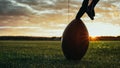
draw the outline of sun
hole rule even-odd
[[[97,37],[95,36],[91,36],[92,39],[95,39]]]
[[[90,36],[90,40],[94,41],[98,39],[97,38],[96,36]]]

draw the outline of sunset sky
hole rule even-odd
[[[68,0],[0,0],[0,36],[45,36],[49,37],[56,36],[62,36],[62,34],[65,28],[70,22],[70,21],[74,19],[80,7],[83,0],[69,0],[69,2],[68,4]],[[89,32],[90,36],[120,36],[120,0],[100,0],[95,9],[96,13],[95,20],[91,20],[86,14],[81,18],[86,25]],[[68,7],[69,4],[69,8]]]

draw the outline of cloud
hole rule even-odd
[[[65,15],[68,11],[68,9],[72,10],[71,11],[70,13],[73,14],[71,13],[77,12],[71,9],[75,8],[79,8],[78,4],[75,3],[78,3],[74,0],[71,0],[69,4],[68,4],[68,1],[66,0],[0,0],[0,14],[3,15],[37,15],[52,14],[60,14]],[[68,7],[68,5],[71,7],[69,9]]]
[[[57,14],[55,13],[60,14],[66,13],[68,9],[69,9],[71,14],[74,13],[75,13],[79,10],[79,6],[80,7],[83,0],[69,0],[69,2],[68,4],[68,0],[0,0],[0,14],[17,15],[22,15],[37,14],[35,15],[39,14],[37,15],[46,14]],[[113,10],[110,8],[108,8],[110,7],[106,5],[110,4],[114,6],[119,7],[119,3],[118,5],[119,0],[116,1],[112,0],[107,1],[109,0],[103,0],[101,1],[100,2],[101,5],[99,7],[103,6],[102,7],[101,9],[109,10]],[[69,4],[69,8],[68,7]]]
[[[1,0],[0,3],[0,14],[7,15],[28,15],[32,14],[33,16],[33,14],[37,15],[48,14],[63,14],[67,12],[68,8],[68,1],[66,0]],[[76,7],[74,8],[79,7],[76,3],[78,3],[74,0],[71,0],[69,6],[70,4],[70,9]]]
[[[33,34],[40,35],[45,35],[47,36],[50,32],[50,35],[56,34],[57,32],[57,35],[62,33],[62,31],[70,21],[74,19],[78,11],[81,6],[83,0],[69,0],[69,3],[68,0],[0,0],[0,34],[1,32],[4,36],[5,35],[10,32],[11,32],[11,36],[12,34],[23,35],[29,35],[30,32],[32,36]],[[120,9],[119,4],[120,0],[100,0],[95,9],[96,13],[95,20],[93,21],[92,22],[86,14],[84,14],[84,16],[82,18],[84,22],[88,24],[89,23],[93,22],[96,23],[96,26],[100,24],[97,23],[102,22],[102,24],[107,26],[108,24],[105,23],[109,23],[112,25],[119,25],[116,27],[119,27],[120,23],[119,24],[120,16]],[[95,27],[94,25],[93,28]],[[69,21],[68,19],[69,17]],[[92,27],[92,24],[91,25]]]
[[[20,4],[18,3],[14,0],[3,0],[1,1],[0,2],[0,14],[7,15],[16,15],[27,14],[31,12],[27,10],[29,9],[26,9],[27,8],[29,8],[27,5],[25,9],[24,5],[25,7],[25,5]]]
[[[20,0],[22,1],[18,0],[20,1],[16,0],[18,1],[14,0],[1,0],[0,3],[0,14],[7,15],[22,15],[35,14],[40,14],[38,15],[42,14],[46,14],[44,13],[48,14],[55,13],[55,10],[51,9],[51,10],[46,9],[42,10],[39,10],[35,9],[31,6],[29,6],[33,3],[31,2],[36,3],[37,3],[37,0],[33,1],[35,0],[29,0],[31,1],[25,0]],[[48,0],[49,1],[46,0],[44,1],[42,1],[40,2],[44,4],[44,2],[49,5],[50,4],[55,4],[53,3]]]

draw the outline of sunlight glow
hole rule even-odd
[[[89,39],[94,41],[98,39],[97,38],[96,36],[90,36]]]
[[[7,29],[5,30],[10,30],[3,35],[22,35],[25,36],[23,35],[32,36],[46,36],[51,37],[55,36],[58,37],[62,36],[63,32],[66,27],[67,23],[66,25],[64,24],[65,25],[61,24],[61,26],[59,23],[58,27],[56,27],[57,29],[50,28],[36,27],[19,26],[17,27],[6,26],[0,27],[0,30]],[[120,34],[120,29],[119,25],[115,25],[110,23],[86,23],[86,26],[88,30],[89,34],[89,37],[90,35],[92,39],[96,39],[96,36],[119,36]],[[54,27],[55,27],[55,26],[51,26]],[[3,31],[2,33],[4,33]]]

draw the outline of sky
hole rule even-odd
[[[81,6],[83,0],[0,0],[0,36],[45,36],[49,37],[56,36],[62,36],[63,32],[66,27],[75,17],[78,11]],[[85,24],[89,32],[89,35],[92,36],[120,36],[120,6],[120,0],[100,0],[96,7],[95,6],[96,17],[95,15],[95,20],[90,20],[90,19],[86,14],[81,18]]]

